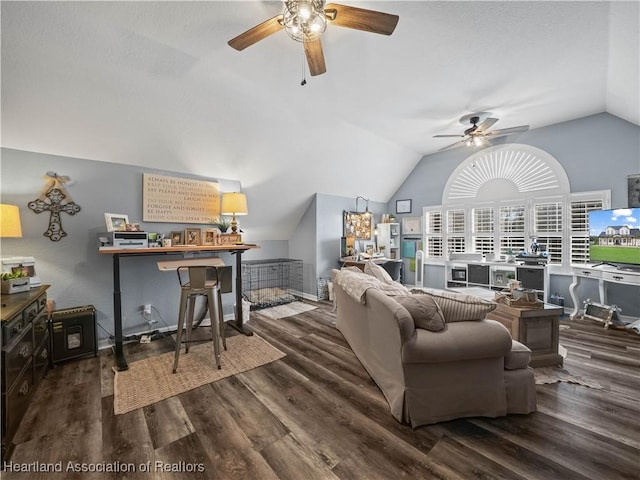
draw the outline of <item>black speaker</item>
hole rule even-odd
[[[72,359],[92,355],[97,357],[98,353],[96,331],[96,312],[94,306],[89,305],[53,311],[50,319],[51,359],[53,364]]]

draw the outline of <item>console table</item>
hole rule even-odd
[[[113,256],[113,279],[114,289],[113,293],[114,315],[114,330],[115,342],[114,349],[116,361],[116,368],[120,371],[127,370],[128,366],[123,349],[122,315],[121,308],[120,273],[120,258],[131,256],[145,256],[178,254],[202,252],[229,252],[236,255],[235,269],[236,273],[236,283],[235,287],[236,301],[236,315],[235,324],[230,324],[236,329],[247,336],[253,334],[242,325],[242,279],[241,256],[246,250],[260,248],[256,245],[244,244],[235,244],[233,245],[205,246],[184,246],[136,248],[99,247],[99,253]]]
[[[598,280],[599,292],[599,300],[602,305],[607,305],[607,284],[612,283],[616,284],[635,285],[640,287],[640,272],[620,270],[614,267],[606,265],[596,266],[573,267],[573,280],[569,288],[569,292],[575,307],[569,317],[573,320],[577,316],[581,303],[576,291],[580,283],[583,278],[592,278]]]

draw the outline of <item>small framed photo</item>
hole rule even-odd
[[[104,213],[106,226],[108,232],[121,231],[126,231],[126,226],[129,222],[128,215],[122,214],[108,213]]]
[[[505,285],[506,285],[505,276],[503,273],[499,272],[495,274],[495,284],[500,286]]]
[[[194,246],[201,245],[201,228],[186,228],[185,231],[185,244]]]
[[[138,223],[129,223],[125,224],[125,231],[130,232],[139,232],[140,230],[140,224]]]
[[[203,234],[202,245],[208,246],[212,246],[217,244],[216,239],[218,235],[218,230],[214,228],[206,228],[208,229],[204,229]]]
[[[402,200],[397,200],[396,203],[396,213],[399,214],[411,213],[412,211],[412,200],[410,199],[404,199]]]
[[[172,246],[183,245],[184,245],[184,232],[182,231],[172,231],[170,236],[171,244]]]

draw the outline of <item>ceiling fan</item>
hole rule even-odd
[[[524,125],[502,129],[494,130],[489,129],[500,119],[490,117],[491,113],[483,112],[463,116],[460,120],[461,124],[465,125],[472,124],[461,134],[451,134],[435,135],[434,138],[445,138],[450,137],[462,139],[452,144],[439,149],[439,151],[464,145],[469,146],[481,146],[486,144],[488,139],[496,138],[529,130],[529,125]]]
[[[338,26],[391,36],[400,17],[391,14],[331,3],[325,5],[325,0],[285,0],[283,13],[275,16],[237,36],[228,42],[231,47],[240,51],[277,32],[283,28],[292,39],[303,43],[309,69],[312,76],[318,75],[326,72],[326,66],[320,38],[327,26],[327,22]]]

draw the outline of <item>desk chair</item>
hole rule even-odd
[[[194,314],[196,298],[204,295],[211,320],[212,336],[216,364],[219,370],[221,366],[219,343],[222,338],[223,347],[226,351],[226,340],[222,308],[221,287],[221,271],[225,268],[223,262],[219,259],[215,262],[217,266],[212,265],[212,261],[208,261],[206,265],[197,265],[195,260],[182,262],[186,264],[175,268],[177,273],[181,289],[175,356],[173,372],[176,374],[181,346],[185,342],[185,353],[188,353],[191,340],[191,332],[194,327]],[[158,267],[162,270],[167,270],[174,266],[159,265],[164,262],[158,262]],[[186,340],[183,343],[182,334],[186,328]],[[207,279],[207,273],[213,273],[211,281]],[[188,280],[184,277],[188,276]]]
[[[400,282],[401,278],[402,261],[396,260],[390,260],[392,261],[387,261],[381,265],[384,270],[389,274],[394,281]]]

